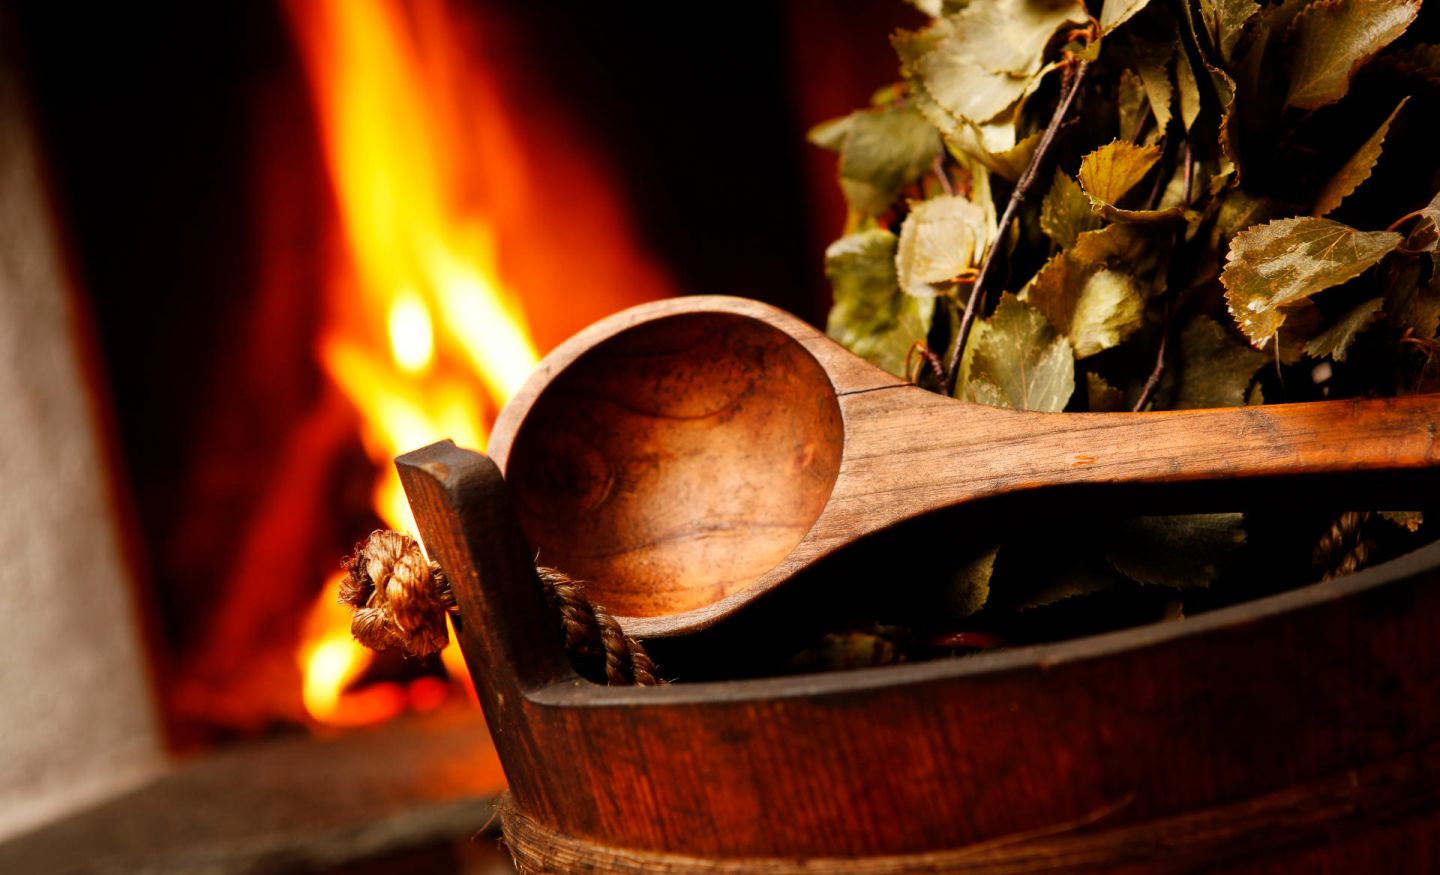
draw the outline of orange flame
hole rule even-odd
[[[312,88],[344,240],[344,255],[331,271],[328,291],[332,311],[317,348],[325,371],[362,414],[364,446],[380,472],[374,491],[374,507],[389,527],[414,532],[414,522],[390,459],[446,436],[463,446],[484,448],[489,419],[526,379],[539,359],[521,302],[502,279],[497,228],[535,219],[536,208],[524,205],[525,153],[506,120],[493,83],[458,41],[464,30],[442,0],[430,0],[402,8],[399,4],[337,0],[291,0],[288,9]],[[374,687],[345,693],[372,656],[350,638],[347,611],[335,605],[332,580],[313,609],[298,658],[304,675],[303,701],[311,717],[323,723],[356,724],[382,719],[415,702],[415,692]],[[631,300],[663,292],[664,282],[629,246],[605,188],[570,166],[570,197],[591,195],[592,220],[607,224],[609,253],[571,255],[592,269],[619,254],[631,262],[610,279],[628,283]],[[467,679],[453,643],[443,656],[452,675]]]

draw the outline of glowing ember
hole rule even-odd
[[[522,305],[502,277],[515,273],[528,301],[535,299],[525,278],[556,276],[551,252],[507,240],[496,229],[528,225],[542,233],[524,181],[535,176],[490,78],[459,40],[466,26],[442,0],[401,5],[339,0],[292,0],[288,9],[313,92],[345,243],[345,257],[331,268],[327,289],[331,313],[317,346],[325,371],[362,414],[364,446],[379,472],[374,495],[375,510],[390,527],[415,532],[412,517],[390,460],[396,455],[448,436],[462,446],[484,448],[489,419],[526,379],[539,358]],[[319,722],[350,725],[375,721],[435,699],[433,679],[402,688],[383,683],[347,692],[372,657],[349,637],[347,611],[334,604],[334,580],[315,602],[298,659],[304,672],[304,707]],[[603,288],[619,286],[628,300],[609,292],[593,295],[606,310],[665,292],[665,282],[632,248],[611,195],[574,156],[547,157],[547,171],[566,176],[567,218],[589,229],[586,243],[567,249],[571,263]],[[592,301],[560,316],[566,334],[594,316]],[[501,249],[528,255],[535,266],[507,269],[496,258]],[[441,657],[450,673],[469,682],[453,643]],[[538,296],[558,301],[559,284],[549,279]]]

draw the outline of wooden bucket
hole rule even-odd
[[[640,688],[595,686],[570,668],[502,476],[490,459],[443,442],[399,458],[398,464],[425,543],[456,589],[460,642],[511,786],[504,835],[523,872],[964,873],[1186,871],[1436,871],[1440,863],[1440,648],[1433,642],[1440,613],[1440,544],[1357,574],[1172,623],[959,659],[816,675]]]

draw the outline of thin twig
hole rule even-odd
[[[1426,212],[1426,208],[1422,208],[1408,213],[1396,220],[1387,227],[1386,231],[1397,231],[1400,226],[1411,219],[1421,216]]]
[[[943,383],[944,379],[943,367],[940,358],[929,347],[924,340],[916,340],[907,351],[904,369],[907,377],[911,383],[919,384],[919,373],[917,372],[914,378],[910,378],[912,355],[918,352],[922,359],[922,368],[924,363],[928,363],[938,383]]]
[[[1190,141],[1185,140],[1183,159],[1184,161],[1183,204],[1188,207],[1191,203],[1192,193],[1193,171],[1192,149]]]
[[[1168,316],[1160,341],[1155,364],[1132,411],[1139,412],[1143,410],[1159,383],[1164,371],[1166,347],[1171,330],[1171,321]]]
[[[1163,173],[1157,172],[1151,190],[1146,199],[1144,206],[1144,210],[1155,210],[1158,206],[1164,191],[1165,178]]]
[[[1133,412],[1140,412],[1148,402],[1163,375],[1165,367],[1165,356],[1169,337],[1172,333],[1179,317],[1201,285],[1191,285],[1178,294],[1173,302],[1167,305],[1163,329],[1156,357],[1156,363],[1143,387],[1139,398],[1132,409]]]
[[[1022,202],[1028,193],[1064,119],[1074,101],[1088,69],[1088,62],[1076,58],[1065,69],[1065,79],[1060,100],[1025,171],[1019,180],[999,221],[996,235],[985,255],[967,301],[955,344],[949,354],[944,385],[947,394],[953,394],[962,355],[978,311],[978,306],[995,262],[995,257]]]
[[[932,164],[931,170],[935,175],[946,195],[951,196],[955,195],[955,189],[944,167],[944,154],[943,151],[936,156]]]
[[[1130,142],[1137,143],[1149,120],[1152,114],[1148,101],[1139,118],[1135,128],[1128,138]]]

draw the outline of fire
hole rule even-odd
[[[526,379],[540,357],[517,287],[528,301],[575,291],[555,283],[554,254],[513,236],[515,228],[542,234],[540,215],[556,205],[539,203],[526,149],[480,59],[460,41],[471,24],[440,0],[407,4],[338,0],[293,0],[287,6],[313,95],[343,238],[343,256],[331,267],[327,291],[330,315],[316,347],[325,371],[361,414],[364,446],[378,471],[373,506],[388,526],[415,533],[414,523],[391,460],[394,456],[448,436],[463,446],[483,449],[492,416]],[[316,721],[335,724],[371,723],[426,698],[428,689],[373,685],[347,693],[372,656],[350,638],[347,611],[334,604],[335,581],[330,581],[313,608],[299,653],[305,708]],[[565,216],[596,227],[579,247],[571,247],[570,260],[598,283],[622,284],[627,301],[607,292],[548,327],[573,331],[595,303],[607,310],[666,292],[664,280],[630,246],[612,196],[574,156],[548,157],[545,172],[567,180]],[[452,675],[467,679],[453,643],[443,656]],[[530,266],[501,263],[500,253],[530,253]]]

